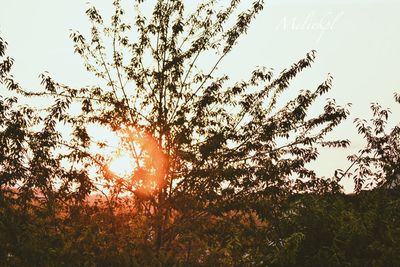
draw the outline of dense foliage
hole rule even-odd
[[[327,140],[326,136],[349,115],[346,107],[338,106],[334,100],[327,100],[319,115],[313,117],[308,114],[309,108],[331,88],[332,80],[330,76],[314,90],[299,91],[296,97],[286,103],[281,103],[280,97],[289,87],[290,81],[313,63],[315,51],[275,76],[268,68],[259,68],[251,72],[248,81],[230,82],[229,77],[219,73],[218,66],[245,32],[254,18],[263,8],[263,1],[253,1],[244,12],[237,11],[240,1],[234,0],[222,9],[217,9],[216,1],[203,2],[189,16],[182,0],[156,1],[150,17],[140,12],[143,0],[134,2],[136,15],[125,14],[120,1],[113,1],[114,12],[109,26],[94,6],[87,11],[92,27],[88,38],[76,31],[71,34],[75,50],[82,58],[86,69],[99,79],[98,84],[76,89],[55,81],[46,73],[42,75],[43,91],[30,91],[20,87],[10,73],[14,61],[5,55],[6,42],[0,38],[0,84],[19,97],[50,97],[54,103],[45,109],[19,105],[16,97],[0,97],[0,265],[11,266],[318,266],[328,263],[333,266],[398,265],[397,211],[398,205],[397,194],[380,191],[347,197],[342,194],[338,175],[329,179],[320,177],[306,166],[317,158],[319,147],[347,147],[349,140]],[[358,122],[359,129],[370,143],[358,158],[352,158],[355,164],[374,162],[379,166],[378,179],[393,177],[398,172],[399,128],[384,134],[383,125],[388,113],[374,105],[374,131]],[[113,155],[101,152],[111,144],[90,135],[90,128],[95,126],[106,129],[120,137],[118,152],[127,151],[135,167],[130,173],[118,174],[109,168]],[[69,111],[73,104],[81,106],[78,114]],[[206,57],[210,65],[198,63],[201,57]],[[388,258],[378,255],[376,251],[383,251]],[[365,173],[355,177],[365,178]],[[60,133],[60,125],[66,128]]]
[[[283,260],[275,266],[398,266],[400,262],[400,228],[398,224],[400,217],[399,209],[400,200],[398,191],[388,190],[376,190],[372,191],[364,191],[356,195],[326,195],[322,196],[310,195],[302,195],[294,197],[290,205],[290,218],[282,221],[282,230],[287,238],[288,245],[295,249],[293,254],[289,255],[285,254]]]

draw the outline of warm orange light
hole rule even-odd
[[[106,145],[93,150],[104,157],[108,163],[105,167],[107,171],[107,181],[112,183],[113,179],[119,180],[123,179],[128,187],[135,191],[138,190],[142,192],[149,192],[161,186],[165,178],[165,173],[167,166],[167,159],[155,138],[151,135],[132,127],[121,127],[120,131],[116,132],[110,132],[102,135],[102,139]],[[112,144],[110,147],[108,144]]]

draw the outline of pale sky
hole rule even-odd
[[[334,78],[333,90],[326,97],[335,98],[338,104],[352,103],[351,117],[337,129],[331,137],[347,138],[352,141],[351,149],[321,151],[321,157],[313,166],[322,175],[331,176],[336,168],[346,169],[349,165],[345,156],[358,151],[364,142],[357,134],[353,121],[355,117],[371,118],[369,107],[371,102],[378,102],[393,110],[392,121],[399,117],[400,107],[394,103],[393,92],[400,92],[400,15],[400,0],[266,0],[265,8],[251,26],[247,35],[242,38],[236,48],[222,63],[219,70],[229,75],[234,81],[246,78],[257,65],[273,68],[278,72],[305,56],[312,49],[317,50],[317,59],[313,66],[299,75],[292,84],[293,89],[314,89],[331,73]],[[78,55],[73,54],[72,42],[68,38],[71,29],[86,32],[90,26],[84,12],[88,6],[85,1],[69,0],[0,0],[0,35],[9,43],[8,55],[14,58],[16,62],[13,71],[14,75],[23,86],[31,89],[40,87],[39,74],[48,71],[55,80],[73,86],[83,86],[95,83],[91,75],[84,70]],[[109,8],[111,1],[90,1],[104,12],[111,12]],[[352,181],[343,181],[347,193],[352,190]],[[198,0],[186,2],[192,6]]]

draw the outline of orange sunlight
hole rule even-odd
[[[106,168],[109,171],[107,181],[110,182],[123,179],[132,190],[149,191],[153,190],[163,182],[165,177],[165,173],[167,166],[167,158],[152,135],[151,135],[132,127],[121,127],[117,133],[97,126],[92,127],[93,135],[99,137],[91,147],[92,153],[100,155],[105,158]]]

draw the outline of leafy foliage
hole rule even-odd
[[[356,192],[360,192],[363,188],[371,188],[377,186],[387,188],[398,188],[400,184],[400,124],[395,125],[391,130],[387,130],[388,120],[391,110],[382,108],[378,103],[372,103],[371,108],[373,116],[369,124],[366,120],[356,119],[355,121],[359,133],[362,134],[367,143],[365,147],[359,151],[359,155],[348,156],[352,164],[348,170],[354,165],[356,166],[355,173],[348,172],[347,175],[353,177],[355,184],[355,188]],[[395,94],[395,100],[400,103],[399,95]]]
[[[377,265],[398,263],[395,253],[397,248],[396,227],[381,230],[390,237],[375,242],[371,234],[376,227],[376,214],[355,210],[364,208],[363,204],[355,208],[339,193],[341,189],[336,178],[323,179],[306,166],[318,158],[318,147],[348,147],[349,140],[327,140],[326,136],[348,116],[347,106],[341,107],[328,98],[319,115],[309,116],[310,107],[332,88],[331,75],[314,90],[303,90],[285,104],[281,98],[297,75],[312,64],[315,58],[315,50],[278,74],[262,66],[251,72],[247,80],[231,82],[228,76],[219,73],[218,66],[231,51],[264,5],[262,0],[250,2],[247,10],[240,13],[237,9],[241,1],[233,0],[219,10],[213,0],[201,4],[188,16],[183,0],[156,1],[150,17],[140,12],[144,1],[135,1],[134,23],[130,24],[121,2],[114,0],[114,15],[108,25],[95,7],[89,8],[86,13],[91,23],[90,37],[72,31],[75,52],[81,56],[86,69],[98,78],[98,84],[77,89],[57,82],[47,73],[41,75],[43,91],[31,91],[21,88],[10,73],[13,61],[5,55],[6,43],[0,38],[0,83],[22,97],[50,97],[54,103],[43,110],[20,106],[16,98],[0,98],[0,261],[1,265],[94,266],[276,266],[322,265],[328,261],[332,265],[362,265],[369,259],[376,260]],[[376,174],[390,176],[396,171],[395,158],[398,141],[398,129],[385,136],[383,129],[387,112],[375,106],[375,133],[359,124],[359,129],[370,140],[370,146],[362,155],[381,149],[380,144],[389,144],[376,161],[383,171]],[[128,152],[135,168],[131,173],[120,175],[110,169],[110,155],[92,151],[110,146],[90,134],[90,128],[96,126],[105,127],[120,137],[119,150]],[[377,257],[365,257],[365,251],[382,250],[387,246],[395,250],[388,252],[390,260]],[[385,220],[396,220],[397,200],[390,199]],[[369,245],[357,251],[359,258],[352,260],[349,252],[359,241]],[[57,129],[61,125],[71,128],[71,136],[63,137]],[[82,108],[78,115],[68,111],[74,103]],[[209,65],[199,63],[201,58],[206,58]],[[365,219],[366,227],[359,226]]]
[[[346,108],[338,106],[333,100],[328,101],[322,113],[314,118],[307,118],[307,112],[312,103],[331,88],[331,76],[313,91],[306,90],[282,107],[278,107],[279,97],[289,86],[290,81],[300,72],[311,65],[314,59],[314,50],[275,78],[272,72],[264,67],[254,70],[248,80],[236,83],[232,86],[227,85],[227,75],[217,76],[216,71],[219,64],[246,31],[251,21],[263,8],[263,1],[254,1],[247,10],[237,15],[236,20],[231,26],[229,21],[240,1],[233,1],[224,9],[217,11],[213,1],[202,4],[188,17],[184,17],[184,5],[182,1],[156,1],[150,20],[140,13],[136,14],[134,26],[124,22],[124,12],[119,1],[114,1],[115,12],[108,27],[95,7],[88,9],[87,14],[92,24],[91,35],[88,39],[78,32],[71,33],[77,53],[81,55],[87,69],[105,82],[106,87],[90,87],[77,90],[57,83],[46,76],[42,78],[47,91],[36,94],[55,96],[58,102],[78,101],[82,103],[82,114],[75,117],[66,115],[65,119],[79,132],[86,132],[85,126],[91,123],[100,124],[117,132],[123,129],[131,129],[123,141],[133,156],[140,154],[129,137],[134,130],[140,136],[149,135],[156,143],[156,150],[160,152],[169,160],[148,165],[161,169],[161,175],[141,175],[143,167],[139,156],[134,177],[120,177],[107,172],[107,178],[116,195],[126,190],[133,193],[138,211],[142,209],[146,217],[150,218],[148,228],[153,234],[156,252],[162,250],[171,251],[173,241],[181,237],[188,238],[181,228],[189,224],[196,227],[189,232],[204,235],[202,228],[214,217],[216,227],[220,220],[232,212],[252,212],[264,220],[273,215],[264,213],[267,207],[274,209],[294,187],[298,191],[306,191],[315,185],[316,174],[304,166],[317,158],[318,152],[316,146],[346,146],[348,141],[325,141],[324,137],[348,115]],[[201,56],[209,56],[212,51],[216,54],[215,62],[205,72],[197,62]],[[86,135],[76,134],[82,144],[79,149],[88,148]],[[142,188],[149,178],[157,181],[153,188]],[[293,186],[291,177],[308,178],[309,182],[298,180],[297,186]],[[105,159],[97,155],[95,164],[106,165]],[[131,31],[137,32],[136,40],[131,40]],[[140,2],[135,5],[140,10]]]
[[[399,201],[399,195],[397,191],[375,190],[352,195],[333,195],[329,196],[307,195],[300,195],[292,199],[289,218],[283,221],[281,226],[286,236],[301,236],[302,238],[297,246],[295,255],[286,255],[285,260],[274,266],[320,266],[324,265],[333,266],[397,266],[400,260],[398,252],[400,248],[398,234],[399,228],[396,223],[399,219],[398,207]],[[292,260],[288,264],[288,259]]]
[[[56,129],[56,125],[65,111],[63,103],[59,102],[48,108],[43,112],[27,106],[19,105],[17,97],[6,97],[0,96],[0,222],[1,255],[0,264],[6,266],[20,266],[32,264],[40,265],[52,257],[54,246],[57,246],[59,231],[58,225],[60,213],[64,207],[61,203],[70,203],[83,201],[91,189],[91,183],[85,170],[78,170],[74,168],[66,168],[62,163],[63,159],[69,159],[71,164],[78,161],[74,154],[57,152],[63,141],[60,134]],[[0,39],[0,56],[2,60],[0,64],[0,83],[11,90],[21,91],[20,86],[14,80],[10,73],[14,60],[5,56],[6,42]]]

